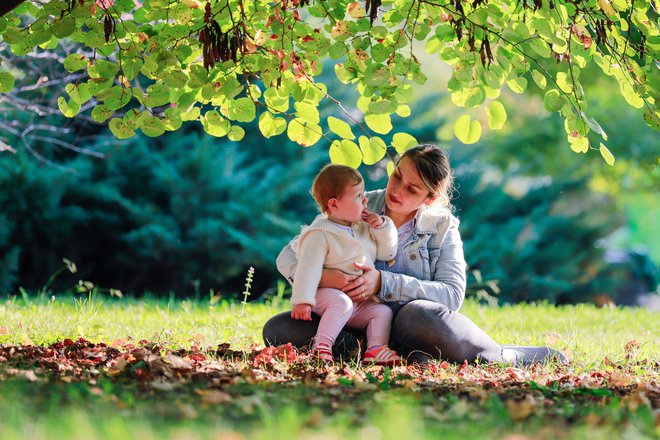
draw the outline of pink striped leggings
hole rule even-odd
[[[316,305],[312,308],[313,312],[321,316],[320,323],[314,341],[314,347],[321,345],[333,346],[338,335],[345,325],[360,329],[366,327],[367,348],[388,344],[393,314],[391,309],[384,304],[369,302],[354,303],[349,296],[340,290],[328,288],[318,288],[316,296]]]

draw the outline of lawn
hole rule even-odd
[[[659,314],[641,309],[598,309],[592,306],[520,305],[492,308],[468,301],[462,311],[501,343],[550,344],[573,359],[569,365],[545,364],[523,369],[502,365],[466,366],[435,362],[422,366],[361,368],[351,361],[326,368],[286,347],[264,351],[259,332],[265,320],[288,306],[280,297],[265,302],[248,303],[202,300],[111,299],[106,297],[57,295],[53,297],[13,297],[0,300],[0,439],[105,438],[185,439],[226,438],[353,438],[357,439],[446,438],[656,438],[660,435]]]

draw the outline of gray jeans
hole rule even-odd
[[[461,363],[465,361],[472,363],[478,360],[482,362],[502,362],[515,361],[512,357],[506,354],[504,349],[468,318],[459,312],[451,311],[444,305],[425,300],[416,300],[403,305],[393,307],[394,315],[389,345],[411,361],[422,361],[429,358],[444,359],[452,362]],[[280,345],[289,342],[300,348],[310,345],[316,333],[320,318],[313,314],[313,321],[303,321],[291,319],[290,312],[283,312],[270,319],[263,328],[263,337],[266,345]],[[347,358],[355,354],[361,347],[363,350],[364,331],[345,327],[339,335],[333,348],[335,356]]]

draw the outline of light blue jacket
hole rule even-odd
[[[392,273],[385,270],[381,270],[381,289],[379,296],[384,302],[407,302],[417,299],[423,299],[443,304],[451,310],[459,310],[465,297],[466,281],[466,263],[464,258],[462,242],[458,228],[459,220],[446,210],[434,212],[424,206],[418,210],[415,219],[415,228],[403,247],[403,256],[397,254],[396,259],[404,258],[405,274]],[[277,269],[291,282],[297,266],[296,256],[289,244],[282,250],[277,259]],[[385,190],[375,190],[367,193],[369,211],[378,213],[383,212],[385,204]]]

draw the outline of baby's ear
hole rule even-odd
[[[330,198],[327,202],[328,211],[336,210],[338,205],[338,201],[337,198]]]

